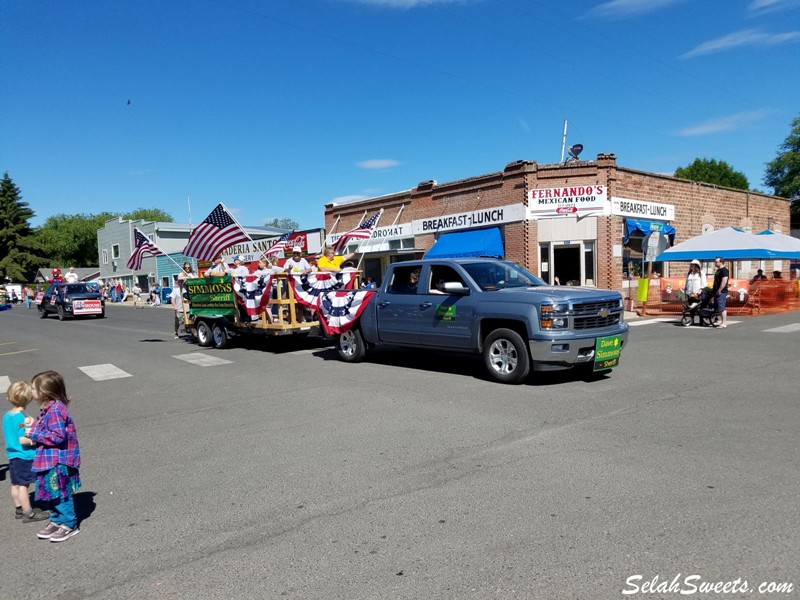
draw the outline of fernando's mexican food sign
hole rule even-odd
[[[190,313],[196,315],[223,315],[234,316],[236,311],[232,283],[230,276],[192,279],[185,280],[185,285],[191,307]]]

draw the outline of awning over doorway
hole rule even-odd
[[[654,231],[659,231],[668,237],[670,245],[674,245],[676,232],[675,228],[665,222],[640,219],[625,218],[625,230],[624,243],[627,243],[631,234],[635,231],[639,231],[646,235]]]
[[[461,231],[441,235],[430,250],[426,253],[425,258],[454,258],[480,256],[487,256],[504,257],[504,250],[502,236],[499,227]]]

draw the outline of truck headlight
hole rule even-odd
[[[569,305],[565,303],[554,304],[552,303],[543,303],[540,308],[540,325],[542,329],[565,329],[569,327]]]

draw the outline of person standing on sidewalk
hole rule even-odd
[[[715,271],[712,292],[714,298],[716,310],[721,316],[722,320],[718,328],[723,328],[727,327],[727,313],[726,306],[728,289],[729,273],[728,268],[724,266],[724,260],[720,257],[716,257],[714,263],[717,270]]]

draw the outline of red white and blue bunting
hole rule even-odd
[[[323,293],[320,297],[319,311],[320,319],[323,328],[328,335],[343,333],[352,327],[355,322],[361,315],[371,298],[376,292],[372,290],[355,290],[332,291]]]
[[[317,309],[319,304],[319,298],[324,292],[351,289],[354,285],[356,269],[348,268],[337,273],[331,272],[319,272],[292,276],[288,279],[293,288],[296,301],[312,309]]]
[[[234,292],[239,298],[240,303],[245,309],[249,316],[258,316],[266,310],[270,298],[272,286],[272,274],[268,275],[249,275],[245,277],[232,277],[232,281]]]

